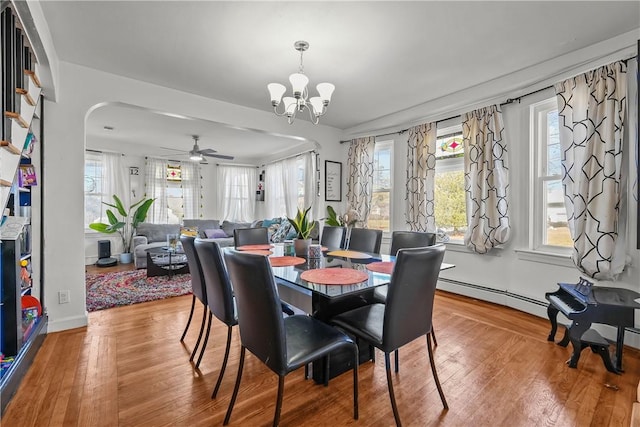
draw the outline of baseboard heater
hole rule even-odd
[[[443,278],[439,278],[438,280],[443,282],[450,283],[455,285],[483,291],[499,295],[503,295],[512,298],[527,302],[536,305],[543,307],[547,307],[550,303],[541,301],[504,290],[497,289],[479,285],[472,284],[451,279]],[[636,334],[640,334],[640,328],[630,328],[628,327],[624,330]]]

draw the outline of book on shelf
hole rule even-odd
[[[33,186],[37,185],[36,171],[33,165],[29,164],[20,164],[19,170],[18,183],[19,187],[26,187]]]

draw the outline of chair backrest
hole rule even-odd
[[[445,246],[441,244],[434,246],[399,250],[388,290],[385,306],[382,351],[392,351],[413,340],[420,336],[425,335],[431,330],[433,305],[436,286],[445,250]]]
[[[352,250],[374,253],[379,253],[381,244],[382,234],[382,230],[356,228],[352,228],[349,241],[348,248]]]
[[[269,244],[268,229],[264,227],[256,227],[254,228],[239,228],[234,230],[234,244],[236,247],[245,245],[262,244]]]
[[[195,239],[195,248],[201,264],[207,296],[207,303],[212,313],[221,321],[229,326],[237,325],[237,317],[235,309],[233,294],[233,289],[222,256],[222,252],[218,243],[208,240]]]
[[[181,235],[180,240],[187,259],[187,262],[191,276],[192,289],[193,293],[203,304],[207,304],[207,296],[204,284],[204,279],[200,260],[195,250],[194,241],[196,237]]]
[[[390,255],[395,256],[399,249],[432,246],[436,244],[436,237],[435,233],[404,231],[394,231],[392,235]]]
[[[345,230],[345,227],[328,226],[324,226],[322,230],[322,235],[320,241],[321,245],[328,247],[326,248],[335,249],[342,248]]]
[[[286,375],[287,371],[286,354],[286,339],[280,299],[277,292],[273,274],[269,261],[265,256],[235,251],[225,251],[224,256],[227,267],[234,289],[238,311],[238,320],[242,345],[279,375]]]

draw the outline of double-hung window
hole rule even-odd
[[[436,227],[440,232],[444,232],[450,241],[462,242],[467,228],[466,208],[464,182],[464,149],[461,125],[438,129],[436,144],[436,168],[434,192],[434,206]]]
[[[391,210],[392,170],[391,166],[393,161],[393,141],[384,141],[380,142],[376,141],[374,155],[373,184],[372,198],[368,222],[368,228],[390,231],[391,225]]]
[[[533,213],[530,219],[531,233],[531,245],[533,250],[561,251],[565,248],[569,248],[573,245],[568,227],[562,182],[561,145],[560,147],[557,102],[554,97],[531,106],[531,137],[532,157],[533,161],[531,187]]]
[[[182,176],[181,166],[169,164],[167,167],[167,190],[166,194],[167,200],[167,223],[172,224],[179,224],[183,221],[184,214]]]
[[[106,208],[101,202],[109,198],[104,193],[104,187],[103,183],[104,175],[104,166],[102,154],[88,151],[85,154],[85,174],[84,178],[85,208],[84,223],[85,229],[88,229],[90,224],[94,222],[108,222],[105,214]]]

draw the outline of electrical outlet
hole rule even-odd
[[[70,302],[70,291],[68,290],[63,290],[58,292],[59,302],[59,304],[65,304]]]

